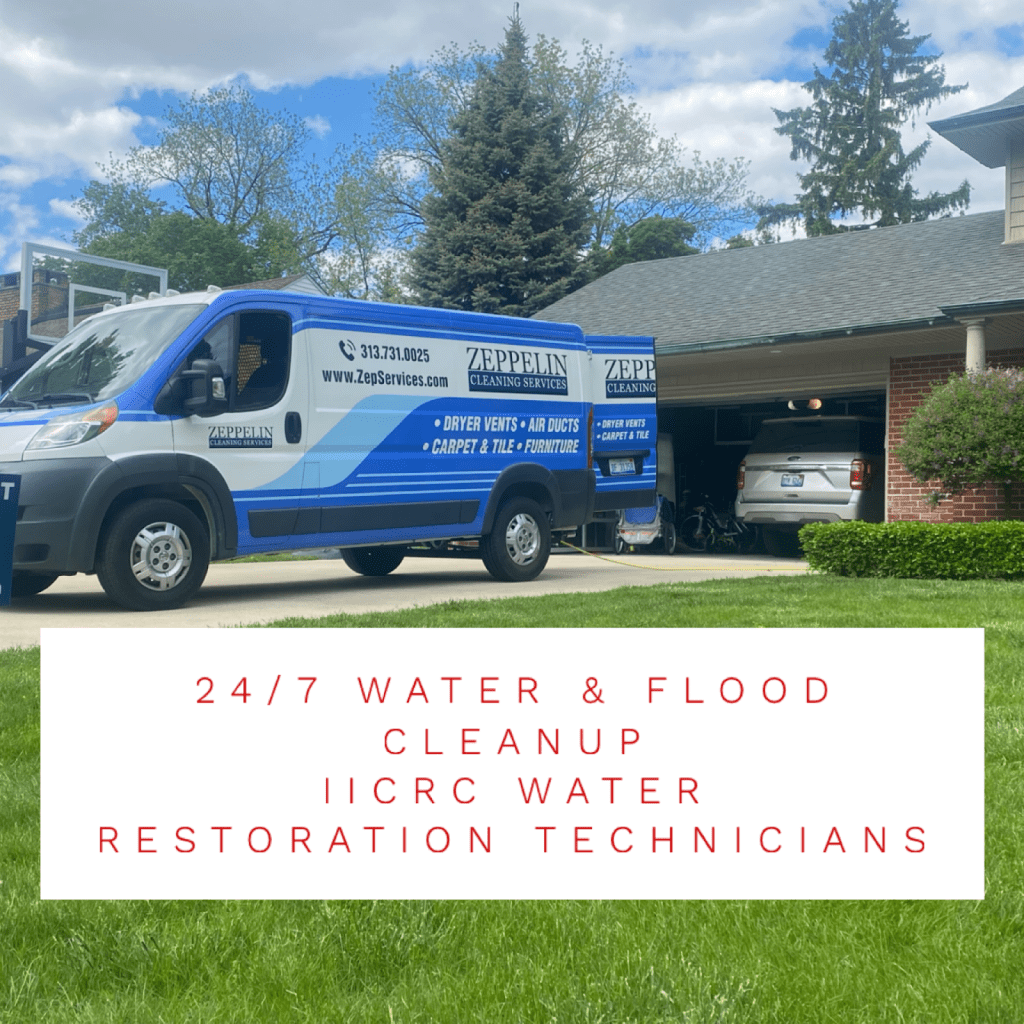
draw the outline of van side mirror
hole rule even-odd
[[[191,368],[182,372],[180,376],[185,383],[188,393],[183,403],[185,415],[213,416],[228,410],[228,406],[223,371],[219,363],[211,359],[196,359]]]
[[[181,370],[166,383],[154,400],[154,411],[163,415],[183,414],[188,415],[211,416],[227,411],[228,405],[223,371],[219,363],[210,359],[196,359],[190,369]]]

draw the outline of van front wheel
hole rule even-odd
[[[191,598],[202,585],[209,565],[210,545],[206,530],[195,514],[178,502],[162,499],[147,499],[128,506],[114,517],[102,540],[96,566],[97,576],[106,593],[116,602],[129,610],[148,611],[177,608]]]
[[[539,505],[530,498],[512,498],[500,508],[495,518],[491,532],[480,540],[481,552],[485,566],[493,577],[504,582],[524,582],[536,578],[546,565],[551,549],[551,532],[547,517]]]

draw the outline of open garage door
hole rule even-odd
[[[764,419],[809,414],[805,404],[811,398],[820,398],[821,406],[816,411],[824,415],[864,415],[885,418],[886,396],[884,390],[840,393],[795,394],[793,398],[779,397],[760,401],[708,404],[666,405],[659,403],[659,432],[672,435],[675,463],[676,506],[681,514],[708,495],[717,509],[728,509],[734,500],[736,471]]]

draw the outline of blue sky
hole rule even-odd
[[[136,7],[126,19],[124,5],[97,0],[86,7],[5,4],[0,11],[0,92],[6,100],[0,125],[0,260],[4,270],[16,269],[22,240],[65,244],[77,225],[70,202],[110,153],[120,158],[131,146],[153,142],[165,107],[192,91],[235,80],[248,81],[261,104],[301,115],[316,129],[311,148],[323,156],[371,129],[373,86],[394,66],[417,66],[445,44],[499,43],[512,3],[392,0],[343,8],[313,0],[293,8],[258,0],[239,6],[213,2],[199,18],[177,17],[155,4]],[[797,171],[770,109],[803,105],[807,95],[800,88],[829,40],[831,20],[845,5],[814,0],[721,0],[712,5],[681,4],[676,0],[595,3],[584,0],[551,0],[540,7],[524,0],[519,9],[527,33],[558,39],[571,54],[584,38],[627,61],[639,101],[659,129],[706,158],[743,156],[750,161],[749,186],[776,201],[792,199]],[[969,83],[969,89],[930,110],[928,120],[992,103],[1024,85],[1024,25],[1018,0],[987,0],[983,5],[951,0],[904,0],[899,10],[914,34],[931,34],[930,48],[942,52],[949,83]],[[937,137],[914,181],[920,191],[949,191],[967,176],[975,188],[971,211],[1002,208],[1003,172],[983,169],[942,139]],[[906,133],[908,147],[927,133],[923,121]]]

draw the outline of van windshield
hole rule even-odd
[[[175,304],[145,309],[129,309],[80,324],[27,371],[11,388],[0,403],[4,407],[49,407],[57,405],[91,403],[118,395],[133,385],[164,350],[207,306],[203,304]]]

